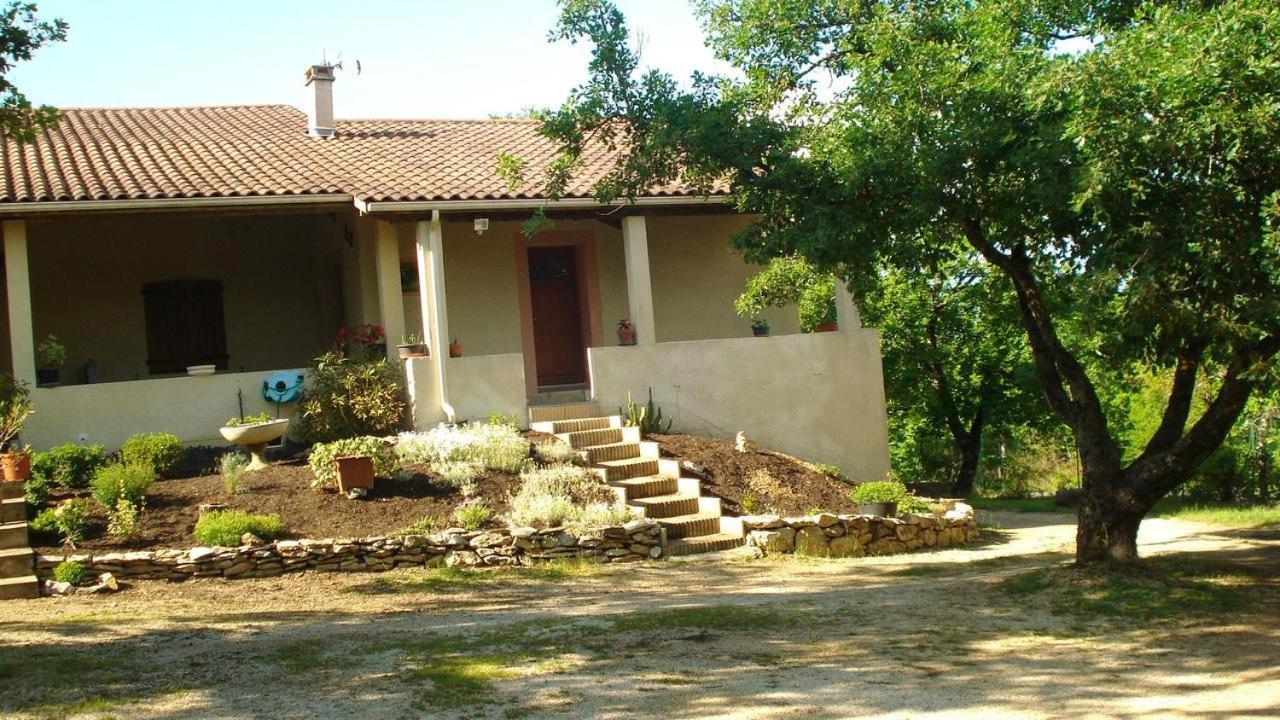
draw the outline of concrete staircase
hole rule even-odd
[[[739,518],[722,515],[720,498],[703,496],[698,478],[682,477],[679,460],[661,458],[657,443],[642,440],[639,428],[623,426],[621,416],[603,415],[595,402],[580,402],[571,404],[529,406],[530,426],[532,430],[554,435],[577,450],[590,470],[596,474],[629,506],[641,515],[658,521],[667,533],[669,555],[684,555],[737,548],[744,543],[744,530]]]
[[[29,548],[24,497],[24,483],[0,481],[0,599],[39,598],[39,584],[34,574],[34,552]]]

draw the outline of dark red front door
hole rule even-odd
[[[570,246],[529,247],[528,254],[530,291],[538,387],[578,385],[586,383],[586,359],[575,247]]]

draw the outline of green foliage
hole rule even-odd
[[[30,59],[36,50],[47,44],[64,40],[68,26],[62,19],[42,20],[36,15],[37,9],[35,3],[9,2],[0,11],[0,136],[23,142],[33,142],[40,132],[55,125],[58,119],[58,109],[47,105],[34,105],[6,76],[16,63]]]
[[[557,439],[550,441],[533,444],[534,453],[539,462],[550,465],[563,464],[577,464],[581,462],[580,452],[565,442]]]
[[[743,493],[740,505],[743,512],[747,514],[758,514],[763,512],[763,506],[755,492],[747,489]]]
[[[884,503],[901,502],[908,494],[907,488],[902,483],[890,480],[884,481],[871,481],[860,484],[851,491],[849,497],[853,503]]]
[[[931,514],[932,510],[928,502],[912,494],[908,493],[898,500],[897,509],[899,513],[922,514]]]
[[[33,478],[40,478],[58,486],[69,489],[82,489],[87,488],[94,474],[108,462],[104,447],[100,444],[82,445],[75,443],[66,443],[46,451],[34,453],[32,458],[31,471]]]
[[[251,425],[268,423],[274,420],[266,411],[255,415],[229,418],[225,424],[226,427],[234,427]]]
[[[313,474],[311,487],[316,489],[331,486],[336,480],[336,470],[334,466],[334,460],[339,457],[348,456],[369,457],[372,461],[375,476],[388,478],[393,476],[398,466],[396,451],[388,442],[379,437],[354,437],[323,443],[317,443],[311,448],[308,464]]]
[[[483,464],[470,460],[452,460],[435,463],[431,466],[442,485],[460,489],[465,496],[470,496],[474,494],[477,488],[477,481],[486,474]]]
[[[219,461],[219,472],[225,489],[228,495],[242,494],[250,489],[244,481],[244,476],[250,461],[249,455],[241,452],[229,452],[222,455]]]
[[[661,408],[655,404],[651,386],[648,391],[648,401],[646,406],[641,407],[635,403],[630,392],[628,392],[626,405],[618,410],[626,426],[639,427],[643,434],[663,434],[669,432],[672,424],[671,420],[664,420]]]
[[[36,351],[41,367],[52,368],[61,366],[66,361],[66,348],[53,334],[49,334],[42,340],[37,343]]]
[[[835,280],[831,273],[819,273],[804,259],[796,257],[782,257],[771,260],[768,266],[747,280],[745,291],[734,301],[734,309],[741,318],[754,318],[766,309],[798,305],[801,330],[805,332],[813,332],[822,324],[835,322],[837,318],[835,302]]]
[[[72,585],[79,585],[83,583],[87,576],[87,570],[83,563],[73,561],[63,561],[54,567],[53,574],[53,579],[58,582],[68,583]]]
[[[165,432],[135,434],[125,441],[119,452],[121,462],[125,465],[146,466],[152,468],[156,476],[165,477],[175,469],[181,461],[185,451],[181,440],[175,435]]]
[[[109,510],[116,508],[121,500],[140,508],[145,502],[146,496],[157,476],[151,465],[112,464],[102,468],[95,474],[91,484],[91,495],[100,505]]]
[[[457,507],[453,513],[453,519],[461,527],[468,530],[478,530],[490,521],[494,514],[492,509],[485,501],[476,499],[465,503]]]
[[[204,513],[197,522],[194,529],[194,536],[202,545],[218,547],[232,547],[240,545],[241,537],[246,533],[251,533],[264,541],[270,541],[283,536],[286,531],[286,527],[278,514],[255,515],[239,510],[221,510]]]
[[[7,451],[12,449],[11,445],[29,417],[35,410],[29,398],[29,389],[26,383],[8,374],[0,373],[0,450]],[[0,127],[4,122],[4,111],[0,107]],[[0,77],[0,91],[3,90],[4,81]],[[0,24],[0,36],[5,31]]]
[[[848,478],[844,474],[842,470],[837,466],[830,464],[820,464],[816,466],[816,470],[824,475],[836,480],[847,482]]]
[[[45,475],[37,475],[33,472],[24,485],[24,499],[27,504],[36,509],[44,507],[48,502],[54,487],[53,481]]]
[[[491,423],[454,425],[442,424],[429,431],[403,433],[397,438],[396,451],[401,462],[408,464],[429,464],[436,468],[443,463],[468,463],[496,471],[514,474],[520,472],[529,457],[530,444],[512,425]]]
[[[141,508],[124,497],[120,497],[117,501],[116,506],[110,510],[108,518],[107,533],[114,538],[123,539],[131,537],[137,529]]]
[[[521,474],[521,487],[511,498],[508,519],[513,526],[530,526],[538,528],[549,528],[563,525],[577,527],[617,525],[631,519],[632,514],[629,508],[618,502],[612,492],[595,477],[582,468],[571,465],[560,465],[528,470]]]
[[[492,411],[487,418],[486,424],[496,426],[506,427],[518,431],[519,427],[519,421],[515,416],[502,413],[498,411]]]
[[[62,501],[56,508],[48,508],[38,513],[29,526],[32,531],[44,535],[55,535],[72,547],[83,538],[88,526],[91,514],[89,503],[81,498]]]
[[[300,406],[298,425],[304,437],[313,442],[329,442],[345,438],[373,435],[381,436],[394,434],[405,425],[408,409],[402,384],[399,365],[386,359],[368,360],[354,354],[350,357],[335,351],[320,356],[313,363],[307,374],[309,383]]]

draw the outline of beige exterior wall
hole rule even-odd
[[[208,278],[222,281],[229,371],[259,371],[302,366],[328,345],[342,316],[341,244],[343,219],[324,215],[245,215],[222,217],[138,217],[30,222],[28,228],[34,328],[37,339],[53,333],[67,346],[68,358],[61,371],[65,383],[79,383],[84,365],[91,357],[97,361],[99,381],[106,382],[149,378],[142,287],[144,283],[186,278]]]
[[[604,409],[623,405],[629,390],[638,400],[646,397],[649,386],[664,415],[674,421],[673,430],[730,439],[740,430],[760,446],[785,452],[815,463],[832,463],[857,481],[882,479],[889,470],[887,431],[878,332],[860,329],[838,332],[666,343],[645,346],[596,348],[589,351],[594,396]]]

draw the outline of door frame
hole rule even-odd
[[[532,306],[528,253],[529,247],[560,246],[571,246],[575,248],[575,265],[584,350],[603,344],[602,316],[594,237],[592,232],[579,230],[556,230],[541,232],[531,239],[518,231],[514,233],[515,265],[520,314],[522,346],[526,391],[530,397],[539,393],[532,311]],[[590,367],[583,358],[587,376],[583,385],[562,389],[590,388]]]

